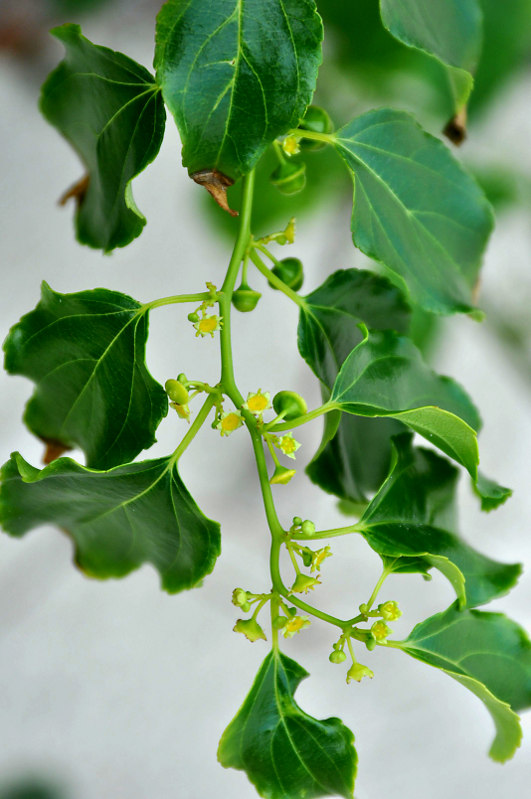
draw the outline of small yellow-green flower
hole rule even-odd
[[[222,436],[229,435],[241,426],[243,423],[241,412],[236,410],[222,413],[216,426]]]
[[[247,399],[242,407],[257,416],[261,416],[265,410],[271,407],[270,394],[267,392],[263,392],[259,388],[258,391],[254,393],[248,393]]]
[[[368,677],[372,679],[374,677],[374,673],[368,667],[363,665],[359,663],[354,663],[351,667],[347,673],[346,681],[349,683],[354,680],[360,683],[363,677]]]
[[[316,578],[306,575],[299,573],[296,578],[291,588],[291,592],[302,593],[308,593],[309,590],[313,590],[317,585],[320,585],[320,581]]]
[[[311,569],[311,571],[319,571],[322,563],[325,558],[332,556],[330,545],[323,548],[318,550],[314,554]]]
[[[223,322],[223,318],[216,315],[211,315],[209,316],[204,316],[194,323],[194,327],[196,330],[196,337],[210,335],[214,338],[214,332],[221,329]]]
[[[269,481],[271,485],[280,484],[287,484],[293,477],[296,473],[296,469],[288,469],[280,465],[277,465],[272,476],[271,476]]]
[[[244,634],[249,641],[254,642],[261,639],[267,641],[264,631],[255,619],[251,618],[246,620],[238,619],[233,629],[233,631]]]
[[[385,621],[394,621],[398,619],[403,614],[400,610],[396,601],[387,601],[378,605],[378,611],[381,615]]]
[[[381,642],[385,640],[392,632],[392,631],[383,620],[379,620],[374,623],[371,627],[371,632],[377,642]]]
[[[287,638],[291,638],[295,634],[299,632],[303,629],[310,626],[310,622],[307,616],[294,616],[290,619],[289,619],[283,628],[283,635]]]
[[[295,155],[299,153],[300,149],[299,138],[294,135],[286,136],[282,142],[282,147],[285,153],[289,156]]]
[[[293,433],[290,432],[283,436],[277,438],[274,442],[276,447],[282,451],[284,455],[290,458],[295,459],[295,452],[300,448],[301,444],[293,438]]]
[[[170,402],[170,407],[174,409],[180,417],[184,419],[188,419],[190,415],[190,410],[188,405],[181,405],[174,402]]]
[[[288,223],[285,229],[277,240],[279,244],[293,244],[295,240],[296,225],[296,221],[293,216]]]

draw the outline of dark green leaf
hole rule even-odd
[[[409,47],[414,47],[434,56],[448,68],[449,79],[453,89],[456,110],[465,104],[470,94],[473,84],[473,75],[481,52],[482,18],[481,11],[477,0],[443,0],[435,3],[431,0],[402,0],[398,3],[394,0],[380,0],[380,7],[383,24],[393,36]]]
[[[425,572],[432,566],[440,570],[451,582],[461,604],[470,607],[485,603],[507,592],[515,583],[521,571],[519,564],[502,564],[488,558],[471,548],[455,534],[455,496],[457,469],[431,451],[412,448],[410,434],[403,434],[395,439],[393,464],[389,476],[364,513],[359,523],[359,528],[369,544],[383,559],[389,569],[399,572]]]
[[[477,412],[464,390],[450,378],[438,376],[422,360],[419,352],[410,340],[391,331],[366,332],[366,338],[350,354],[341,368],[332,391],[330,402],[336,409],[366,417],[388,416],[402,422],[421,435],[467,468],[476,480],[478,457],[476,433],[481,423]]]
[[[82,467],[69,458],[60,458],[41,471],[28,464],[18,453],[14,453],[1,470],[2,488],[0,496],[0,520],[6,532],[20,538],[31,528],[53,523],[68,533],[74,541],[76,563],[90,576],[100,578],[123,577],[147,561],[160,572],[162,588],[171,594],[195,586],[213,569],[220,550],[220,525],[206,518],[198,508],[180,479],[174,459],[166,458],[121,466],[106,472],[99,472]]]
[[[337,132],[334,144],[353,175],[355,194],[352,225],[354,243],[365,253],[383,264],[405,283],[415,302],[432,312],[447,313],[472,310],[471,291],[477,277],[481,256],[492,227],[492,212],[480,189],[440,141],[425,133],[407,113],[381,108],[362,115]]]
[[[183,143],[183,163],[191,174],[216,171],[233,181],[253,168],[268,145],[278,136],[297,124],[313,94],[321,53],[322,25],[313,0],[256,0],[252,4],[231,0],[169,0],[160,11],[157,22],[155,65],[165,100],[176,120]]]
[[[398,289],[385,279],[370,272],[350,269],[335,272],[323,284],[305,298],[301,311],[298,332],[298,344],[300,353],[326,388],[331,390],[341,365],[352,350],[364,337],[358,325],[362,321],[375,330],[390,328],[406,333],[411,313]],[[390,419],[366,419],[344,415],[339,419],[339,414],[327,414],[321,447],[307,469],[310,478],[324,489],[343,499],[358,502],[364,500],[365,493],[377,489],[387,473],[390,457],[390,437],[400,431],[402,425]]]
[[[125,295],[104,289],[68,294],[57,293],[43,282],[41,302],[12,328],[4,344],[6,370],[12,374],[24,375],[36,382],[36,389],[26,408],[25,421],[31,431],[46,441],[68,448],[78,446],[85,451],[89,467],[105,469],[130,461],[143,449],[153,445],[155,431],[169,408],[166,393],[147,371],[144,360],[148,328],[147,313],[138,302]]]
[[[502,614],[476,611],[459,611],[454,604],[446,611],[436,615],[417,625],[405,641],[392,643],[415,658],[444,671],[470,690],[484,702],[496,725],[496,736],[489,754],[495,760],[502,762],[510,758],[520,744],[521,732],[518,718],[515,711],[531,706],[531,644],[523,629]]]
[[[473,484],[475,492],[481,500],[481,509],[488,512],[497,508],[505,502],[512,494],[512,490],[498,484],[479,472],[477,482]]]
[[[296,688],[307,673],[299,664],[274,649],[265,659],[250,691],[238,713],[224,732],[219,745],[218,758],[223,766],[244,770],[260,795],[269,799],[311,799],[322,796],[340,796],[351,799],[353,790],[357,761],[353,734],[337,717],[319,721],[302,711],[293,698]]]
[[[59,130],[77,152],[88,173],[88,185],[83,181],[69,193],[77,200],[76,229],[79,242],[107,251],[126,245],[141,233],[146,220],[135,205],[131,189],[131,180],[156,158],[162,141],[165,123],[165,112],[160,92],[151,74],[143,67],[124,55],[104,47],[94,45],[82,35],[79,25],[68,24],[51,31],[66,47],[66,58],[50,75],[42,88],[41,109],[47,120]]]

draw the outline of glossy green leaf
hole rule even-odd
[[[352,219],[353,242],[365,253],[383,264],[406,285],[414,301],[427,310],[438,313],[472,310],[471,292],[476,280],[482,254],[492,227],[492,212],[481,190],[441,142],[423,131],[408,113],[381,108],[362,115],[338,131],[334,141],[337,150],[346,163],[354,182],[354,205]]]
[[[436,615],[417,625],[405,641],[391,643],[415,658],[444,671],[470,690],[483,701],[493,718],[496,728],[496,736],[489,753],[494,760],[502,762],[510,758],[521,743],[521,731],[518,718],[515,711],[531,706],[531,644],[522,628],[502,614],[476,611],[459,611],[454,604],[446,611]]]
[[[410,311],[399,290],[386,279],[367,271],[350,269],[335,272],[319,287],[304,298],[298,329],[298,344],[300,353],[325,387],[323,393],[326,400],[344,361],[354,347],[362,341],[363,335],[359,327],[361,320],[374,329],[391,329],[406,333],[409,323]],[[307,469],[310,478],[322,488],[343,499],[357,502],[363,501],[366,493],[377,489],[387,473],[390,460],[390,437],[400,432],[401,425],[392,419],[368,419],[332,413],[326,415],[322,445]]]
[[[390,331],[365,331],[365,338],[352,352],[345,361],[334,384],[330,400],[332,406],[345,412],[368,417],[387,416],[401,421],[467,468],[474,480],[477,475],[478,452],[476,435],[480,422],[476,409],[462,388],[452,379],[437,375],[423,362],[419,352],[409,339]]]
[[[175,118],[183,143],[183,163],[191,174],[216,171],[233,181],[253,168],[268,145],[278,136],[297,124],[313,94],[321,53],[322,25],[314,0],[256,0],[252,3],[244,3],[239,0],[169,0],[160,11],[157,22],[155,65],[165,101]]]
[[[274,649],[264,660],[251,689],[242,706],[223,734],[219,745],[218,758],[222,766],[244,770],[260,795],[269,799],[310,799],[323,796],[339,796],[351,799],[356,771],[357,761],[353,734],[337,717],[320,721],[303,712],[293,698],[298,685],[309,674],[298,664]]]
[[[128,244],[141,233],[146,220],[136,206],[132,195],[131,182],[158,154],[165,128],[165,112],[160,92],[151,74],[143,67],[123,54],[93,44],[83,36],[78,25],[67,24],[51,31],[66,47],[66,57],[50,75],[42,87],[41,108],[44,115],[73,146],[85,167],[88,177],[88,186],[83,181],[70,192],[77,202],[76,231],[80,243],[108,251]]]
[[[407,46],[419,49],[435,57],[447,67],[450,83],[453,89],[456,111],[467,102],[473,85],[473,75],[480,56],[482,35],[482,16],[478,0],[440,0],[435,3],[431,0],[380,0],[382,22],[393,36]]]
[[[500,485],[479,472],[477,481],[473,486],[475,492],[481,500],[481,509],[488,512],[497,508],[505,502],[513,493],[511,489]]]
[[[104,470],[128,462],[154,443],[156,428],[169,409],[165,390],[147,372],[144,360],[148,327],[147,314],[139,303],[125,295],[104,289],[68,294],[56,293],[44,282],[38,306],[12,328],[4,344],[6,370],[12,374],[24,375],[36,383],[36,389],[26,408],[24,420],[32,432],[46,441],[67,448],[78,446],[85,452],[88,466]]]
[[[425,572],[433,566],[442,572],[452,584],[462,606],[472,607],[489,601],[508,592],[514,585],[521,571],[520,564],[504,564],[491,560],[467,545],[455,532],[455,491],[458,472],[452,465],[431,451],[412,448],[410,434],[404,434],[395,438],[393,463],[389,476],[360,519],[359,528],[369,544],[384,560],[387,567],[396,572]]]
[[[179,476],[175,462],[170,458],[134,463],[103,472],[86,469],[68,458],[60,458],[40,471],[27,463],[18,453],[14,453],[1,470],[2,488],[0,494],[0,521],[6,532],[19,538],[32,528],[53,523],[69,534],[74,542],[76,564],[92,578],[124,577],[144,563],[150,563],[160,572],[162,588],[171,593],[194,587],[213,569],[220,550],[220,525],[206,518],[196,505]]]

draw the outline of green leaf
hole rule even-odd
[[[410,340],[391,331],[365,331],[366,338],[353,350],[344,363],[333,386],[330,403],[334,408],[353,414],[370,417],[387,416],[401,421],[468,469],[474,480],[476,479],[478,458],[476,432],[481,424],[476,409],[462,388],[452,379],[437,375],[423,362],[419,352]]]
[[[418,49],[435,57],[447,67],[450,83],[453,89],[456,111],[466,103],[473,87],[473,76],[481,52],[482,30],[482,19],[481,10],[477,0],[445,0],[435,3],[431,0],[402,0],[398,3],[394,0],[380,0],[380,8],[383,25],[393,36],[407,46]]]
[[[475,492],[481,501],[481,510],[488,512],[497,508],[505,502],[512,494],[512,490],[498,484],[479,472],[477,482],[473,486]]]
[[[454,531],[456,523],[455,494],[458,472],[452,465],[431,451],[413,448],[410,434],[403,434],[395,438],[393,463],[389,476],[360,519],[359,529],[369,544],[384,560],[385,565],[394,572],[419,572],[425,574],[429,568],[434,567],[441,571],[453,585],[461,605],[471,607],[485,603],[508,592],[514,585],[521,572],[520,564],[504,564],[491,560],[467,545]]]
[[[60,458],[41,471],[28,464],[18,453],[14,453],[1,470],[0,520],[6,532],[20,538],[31,528],[53,523],[69,534],[74,542],[76,564],[90,576],[100,578],[123,577],[148,561],[160,572],[162,588],[171,593],[194,587],[213,569],[220,550],[220,524],[205,518],[180,479],[174,459],[168,458],[129,464],[104,472],[87,469],[68,458]]]
[[[401,281],[405,283],[414,301],[427,310],[438,313],[468,312],[472,310],[471,291],[476,281],[481,257],[493,225],[491,209],[480,189],[441,142],[423,131],[408,113],[381,108],[362,115],[337,132],[334,143],[352,175],[355,193],[352,221],[353,241],[364,253],[382,263]]]
[[[88,186],[83,180],[67,194],[77,200],[76,231],[79,242],[106,251],[125,246],[140,234],[146,221],[134,202],[130,183],[157,155],[162,141],[165,124],[165,112],[160,92],[151,74],[143,67],[123,54],[93,44],[83,36],[78,25],[67,24],[51,31],[66,47],[66,57],[49,76],[42,88],[40,107],[45,117],[70,143],[78,154],[88,173]]]
[[[298,329],[298,344],[300,353],[326,388],[323,392],[325,401],[343,363],[354,347],[362,341],[363,335],[359,327],[361,320],[374,330],[391,328],[406,333],[409,323],[410,311],[399,290],[386,279],[367,271],[350,269],[336,271],[319,287],[304,298]],[[331,413],[326,416],[322,443],[318,452],[307,468],[310,478],[322,488],[343,499],[358,502],[363,501],[366,493],[377,489],[387,473],[390,460],[390,437],[401,431],[401,425],[390,419],[367,419]]]
[[[308,674],[301,666],[275,649],[264,660],[253,685],[240,710],[224,732],[219,745],[218,758],[222,766],[244,770],[260,795],[269,799],[311,799],[322,796],[340,796],[351,799],[356,771],[357,757],[353,744],[354,736],[337,717],[320,721],[303,712],[292,697],[299,684]]]
[[[154,433],[169,407],[165,390],[149,375],[144,362],[148,325],[147,314],[139,303],[125,295],[104,289],[68,294],[56,293],[44,282],[38,306],[12,328],[4,344],[6,369],[9,373],[24,375],[36,382],[36,389],[26,408],[24,420],[34,434],[65,449],[78,445],[85,453],[89,467],[105,469],[130,461],[155,441]]]
[[[531,644],[522,628],[502,614],[476,611],[459,611],[454,604],[446,611],[436,615],[417,625],[405,641],[390,643],[417,659],[444,671],[470,690],[483,701],[493,718],[496,728],[496,736],[489,753],[493,760],[503,762],[513,756],[521,741],[521,731],[516,711],[531,706]]]
[[[162,8],[157,19],[155,66],[165,101],[175,118],[183,143],[183,163],[191,175],[201,172],[219,172],[232,182],[252,169],[268,145],[278,136],[297,124],[312,97],[321,58],[322,24],[313,0],[256,0],[252,4],[234,0],[170,0]]]

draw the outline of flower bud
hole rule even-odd
[[[299,124],[300,129],[319,133],[328,134],[333,131],[333,125],[329,115],[323,108],[311,104],[307,109],[303,118]],[[302,139],[300,143],[301,149],[315,151],[323,148],[327,144],[316,140]]]
[[[300,527],[302,524],[302,518],[298,516],[294,516],[293,519],[293,526],[296,527]]]
[[[300,259],[293,257],[289,257],[280,261],[273,267],[272,272],[290,288],[294,291],[298,291],[302,286],[304,278],[303,265]],[[273,289],[277,289],[270,281],[269,284]]]
[[[302,550],[302,560],[305,567],[309,567],[312,565],[314,557],[314,553],[312,551],[308,550]]]
[[[295,195],[303,190],[306,184],[306,164],[303,162],[282,162],[274,171],[271,175],[270,179],[274,186],[283,194],[287,196]]]
[[[385,640],[392,632],[392,631],[383,620],[379,620],[374,623],[371,627],[371,632],[376,642],[381,642]]]
[[[187,315],[187,318],[190,322],[195,323],[199,321],[199,316],[196,312],[192,312]]]
[[[344,651],[340,650],[335,650],[329,654],[329,662],[336,664],[340,664],[346,660],[346,655]]]
[[[238,619],[233,629],[233,631],[244,634],[249,641],[254,642],[261,639],[263,640],[267,640],[264,632],[261,627],[255,619],[251,618],[246,620]]]
[[[305,535],[313,535],[314,532],[315,534],[315,525],[312,521],[308,520],[304,520],[301,526],[301,532]]]
[[[167,394],[172,401],[173,402],[179,405],[187,405],[189,401],[189,395],[187,390],[179,380],[168,379],[165,384],[165,389]]]
[[[178,382],[185,384],[187,383],[187,378],[185,374],[186,373],[179,373],[179,375],[177,377]]]
[[[278,616],[274,619],[273,624],[274,628],[279,630],[285,627],[288,621],[288,619],[284,616]]]
[[[347,673],[346,681],[349,683],[354,680],[360,683],[363,677],[368,677],[372,679],[374,677],[374,673],[368,667],[363,665],[359,663],[354,663],[351,667]]]
[[[283,414],[283,418],[287,421],[295,419],[307,412],[307,405],[305,401],[300,395],[295,392],[284,390],[277,393],[273,398],[273,408],[277,414]]]
[[[232,304],[239,312],[249,312],[255,309],[258,302],[261,297],[261,293],[252,289],[246,284],[242,282],[240,286],[232,293]]]

